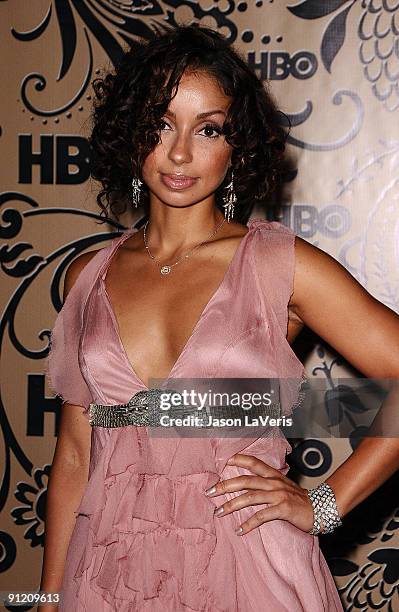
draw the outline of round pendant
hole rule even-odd
[[[160,272],[161,274],[166,275],[164,274],[169,274],[171,270],[171,267],[167,265],[165,265],[161,267]]]

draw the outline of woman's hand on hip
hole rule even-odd
[[[227,464],[243,467],[255,475],[243,475],[220,481],[205,492],[210,497],[215,497],[219,495],[241,491],[245,491],[214,510],[217,517],[222,517],[242,508],[265,504],[270,504],[268,508],[263,508],[256,512],[235,531],[239,535],[243,535],[271,520],[279,519],[286,520],[303,531],[308,532],[313,528],[313,508],[306,489],[301,487],[282,474],[277,470],[254,456],[237,453],[227,460]]]

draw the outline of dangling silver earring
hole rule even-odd
[[[234,204],[238,201],[233,187],[233,177],[234,171],[232,171],[230,183],[226,187],[226,193],[222,198],[224,203],[223,205],[225,214],[225,218],[226,218],[229,223],[231,217],[232,219],[234,215]]]
[[[141,187],[144,183],[137,177],[133,177],[132,182],[132,199],[133,205],[134,205],[136,209],[140,203],[141,193]]]

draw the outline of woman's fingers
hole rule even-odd
[[[227,501],[221,506],[215,510],[215,517],[222,517],[243,508],[263,504],[268,504],[268,508],[263,508],[256,512],[239,527],[236,533],[241,536],[268,521],[277,519],[286,520],[304,531],[309,532],[313,524],[313,508],[306,490],[299,486],[277,470],[254,456],[238,453],[229,459],[227,463],[245,468],[254,474],[246,474],[220,481],[204,492],[209,496],[214,497],[224,494],[241,491],[245,492]]]
[[[243,535],[265,523],[272,520],[279,519],[284,519],[283,504],[277,504],[264,509],[260,510],[253,515],[246,521],[237,528],[235,532],[238,535]]]
[[[276,469],[267,464],[263,461],[254,456],[238,453],[228,459],[227,464],[230,465],[234,465],[245,468],[257,475],[265,477],[276,475],[280,475],[280,472]]]
[[[244,475],[233,478],[220,481],[205,491],[206,495],[213,496],[229,492],[233,492],[249,488],[267,488],[267,484],[263,479],[279,478],[283,477],[281,473],[261,460],[253,456],[239,453],[230,457],[226,464],[241,466],[259,477],[248,475]]]
[[[215,510],[215,516],[224,516],[233,512],[249,506],[257,505],[266,503],[269,504],[276,504],[283,500],[280,490],[255,490],[244,493],[226,502],[221,506]]]
[[[243,535],[266,522],[277,519],[285,520],[304,531],[309,532],[313,525],[313,509],[305,489],[298,487],[293,491],[287,490],[286,488],[279,490],[250,492],[249,504],[245,494],[223,504],[223,512],[216,510],[215,513],[217,517],[221,517],[247,506],[258,505],[263,503],[270,504],[268,508],[263,508],[255,513],[239,526],[242,528],[235,531],[239,535]],[[240,497],[245,498],[240,501]],[[251,499],[251,492],[253,496]]]
[[[276,487],[279,479],[272,477],[267,477],[247,475],[242,475],[235,477],[220,481],[205,491],[206,495],[213,497],[227,493],[240,491],[246,489],[258,489],[269,490]]]

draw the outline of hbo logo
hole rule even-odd
[[[291,207],[284,207],[282,220],[286,225],[290,225],[297,234],[304,238],[311,238],[318,232],[324,236],[331,238],[338,238],[346,234],[351,229],[351,216],[349,210],[337,204],[331,204],[319,209],[312,205],[298,204]]]
[[[305,51],[299,51],[291,56],[288,52],[276,51],[261,51],[257,60],[257,53],[253,51],[248,53],[248,64],[254,71],[258,71],[261,80],[271,79],[276,80],[284,80],[290,75],[298,79],[307,79],[313,76],[317,69],[317,58],[313,53]]]

